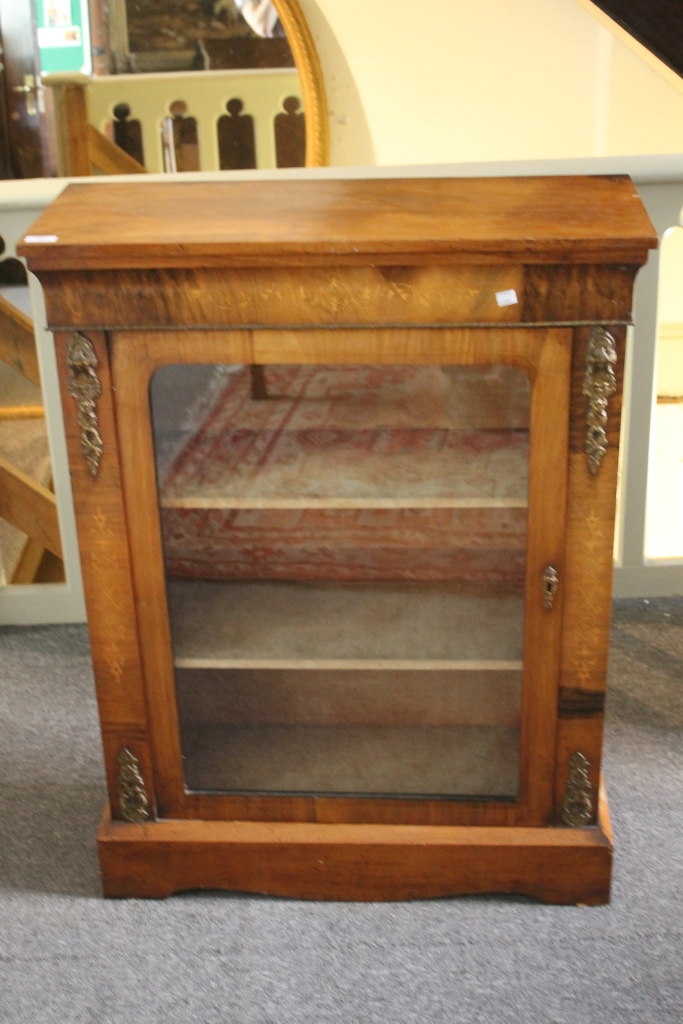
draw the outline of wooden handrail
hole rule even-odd
[[[87,76],[77,73],[52,73],[43,77],[42,82],[53,90],[59,170],[60,175],[72,177],[89,176],[96,172],[110,174],[146,173],[146,168],[131,157],[89,123],[87,92],[90,80]]]
[[[131,156],[101,133],[94,126],[87,124],[87,131],[88,151],[91,165],[103,174],[124,174],[147,173],[146,168]]]
[[[34,419],[43,419],[45,414],[44,406],[40,405],[24,405],[22,406],[0,406],[0,421],[11,420]]]
[[[40,376],[36,351],[33,325],[31,319],[0,295],[0,360],[8,364],[34,384],[41,385]]]
[[[55,494],[48,489],[14,466],[5,459],[0,456],[0,516],[58,557],[62,559],[62,551]]]
[[[87,128],[88,121],[87,90],[89,79],[86,75],[73,72],[51,74],[42,76],[42,84],[51,87],[53,94],[59,172],[60,176],[91,176],[91,165],[88,149]]]

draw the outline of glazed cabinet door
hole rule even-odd
[[[562,589],[571,331],[558,329],[313,330],[302,332],[273,331],[120,333],[112,338],[113,385],[160,817],[456,824],[544,824],[550,819],[554,768]]]

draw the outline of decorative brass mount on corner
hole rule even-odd
[[[142,776],[140,772],[138,760],[128,748],[123,748],[117,758],[120,770],[117,778],[121,815],[127,822],[139,823],[149,819],[149,802]]]
[[[608,448],[607,431],[606,433],[608,399],[615,394],[617,387],[616,377],[614,368],[617,360],[615,341],[612,335],[602,326],[595,326],[589,335],[586,347],[586,364],[582,392],[588,399],[587,422],[587,433],[585,446],[589,469],[592,475],[597,475],[602,460]]]
[[[555,596],[559,587],[559,579],[557,571],[549,564],[545,570],[542,577],[543,587],[543,604],[545,609],[549,611],[553,608]]]
[[[592,788],[588,775],[589,763],[583,754],[578,751],[570,756],[568,761],[569,771],[562,806],[562,823],[570,827],[581,827],[590,824],[592,816]]]
[[[69,393],[77,402],[77,419],[81,434],[81,448],[90,473],[93,477],[97,475],[103,451],[103,443],[100,435],[96,409],[96,399],[101,395],[101,385],[95,369],[97,365],[97,359],[93,346],[87,337],[79,332],[74,332],[68,344],[67,353],[67,363],[70,371],[67,383]]]

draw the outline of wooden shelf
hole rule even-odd
[[[522,658],[524,613],[522,593],[488,587],[445,583],[352,583],[218,582],[169,580],[168,591],[176,667],[188,668],[218,668],[241,667],[268,668],[349,668],[518,669]]]
[[[417,509],[489,509],[528,508],[527,497],[443,497],[421,498],[404,497],[350,498],[333,497],[249,498],[214,494],[206,496],[162,497],[161,507],[165,509],[183,509],[210,510],[227,509],[275,510],[314,509],[364,509],[368,510]]]
[[[321,444],[321,451],[293,452],[279,463],[257,462],[273,440],[266,435],[253,437],[253,463],[246,459],[236,466],[222,466],[219,453],[196,476],[181,478],[161,491],[162,508],[202,509],[225,508],[281,509],[302,508],[518,508],[527,506],[528,478],[528,433],[520,431],[460,432],[459,444],[437,450],[420,450],[388,453],[371,451],[355,452],[353,439],[341,439],[333,452]],[[315,449],[315,437],[306,440]]]
[[[511,798],[517,796],[519,771],[519,730],[514,727],[465,727],[433,728],[275,726],[229,728],[222,726],[183,729],[183,743],[186,785],[192,790],[229,792],[234,791],[337,793],[370,795],[389,794],[475,796]]]
[[[522,666],[515,669],[456,670],[415,667],[407,663],[399,669],[373,668],[366,671],[347,665],[342,669],[258,669],[247,667],[224,669],[176,669],[176,694],[179,716],[184,728],[291,726],[333,727],[407,727],[440,728],[470,726],[519,726],[521,714]]]
[[[168,577],[182,579],[368,582],[386,581],[425,582],[461,581],[500,587],[522,587],[525,575],[528,511],[524,508],[378,508],[368,509],[164,509],[161,517]]]

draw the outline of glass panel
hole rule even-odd
[[[154,376],[151,394],[179,715],[187,788],[200,791],[514,798],[518,792],[527,512],[530,386],[525,373],[513,367],[301,366],[168,366]]]

